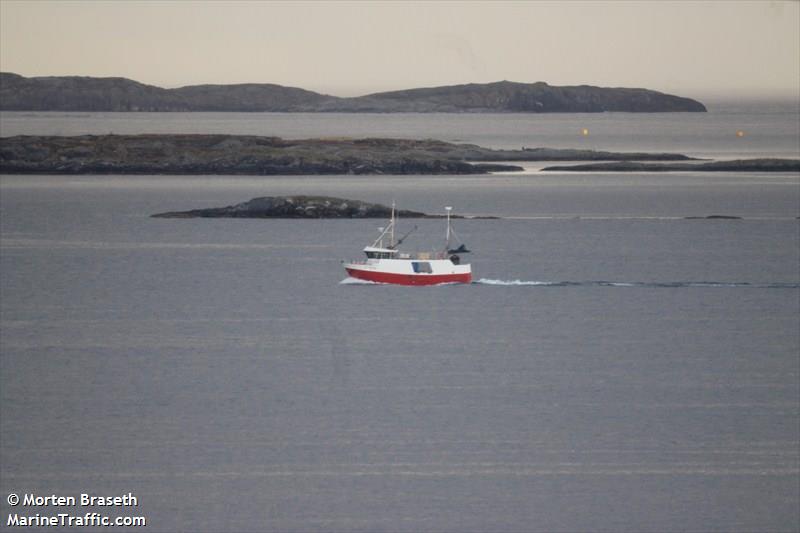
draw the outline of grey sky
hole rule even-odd
[[[164,87],[203,83],[272,82],[344,96],[383,90],[508,79],[523,82],[545,81],[555,85],[583,84],[644,87],[691,96],[797,96],[800,89],[800,2],[759,1],[667,2],[645,1],[603,2],[315,2],[115,1],[30,1],[0,0],[0,69],[28,76],[57,75],[121,76]]]

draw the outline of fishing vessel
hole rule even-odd
[[[471,265],[462,263],[460,255],[469,252],[462,242],[458,248],[450,248],[453,241],[459,242],[451,223],[452,207],[445,207],[447,224],[444,245],[441,250],[429,252],[403,252],[399,248],[403,241],[415,230],[416,226],[395,242],[396,211],[393,202],[390,221],[385,228],[380,228],[381,233],[373,243],[363,249],[367,259],[344,262],[344,268],[352,278],[379,283],[406,285],[433,285],[445,283],[470,283],[472,278]]]

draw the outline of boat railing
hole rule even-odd
[[[443,260],[449,258],[448,252],[440,251],[438,252],[398,252],[393,258],[382,258],[384,259],[415,260],[422,261],[433,260]],[[374,258],[369,258],[367,259],[353,260],[349,263],[356,264],[366,264],[376,259]]]
[[[446,259],[449,257],[446,252],[439,251],[441,252],[424,252],[402,253],[402,252],[398,254],[398,259],[428,260],[437,260]]]

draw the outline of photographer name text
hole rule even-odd
[[[39,495],[32,493],[26,493],[20,496],[14,494],[10,495],[8,503],[14,506],[19,505],[27,507],[72,507],[79,506],[86,507],[91,506],[138,507],[138,498],[132,493],[111,496],[97,495],[82,493],[78,496],[48,495]]]

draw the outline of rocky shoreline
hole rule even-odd
[[[0,174],[69,174],[272,175],[399,174],[484,174],[496,171],[521,171],[522,167],[499,163],[509,161],[686,161],[692,158],[679,154],[657,153],[619,153],[571,149],[525,148],[518,150],[495,150],[469,144],[457,144],[434,140],[387,139],[382,138],[285,140],[280,138],[238,135],[199,135],[179,134],[59,136],[20,136],[0,138]]]

